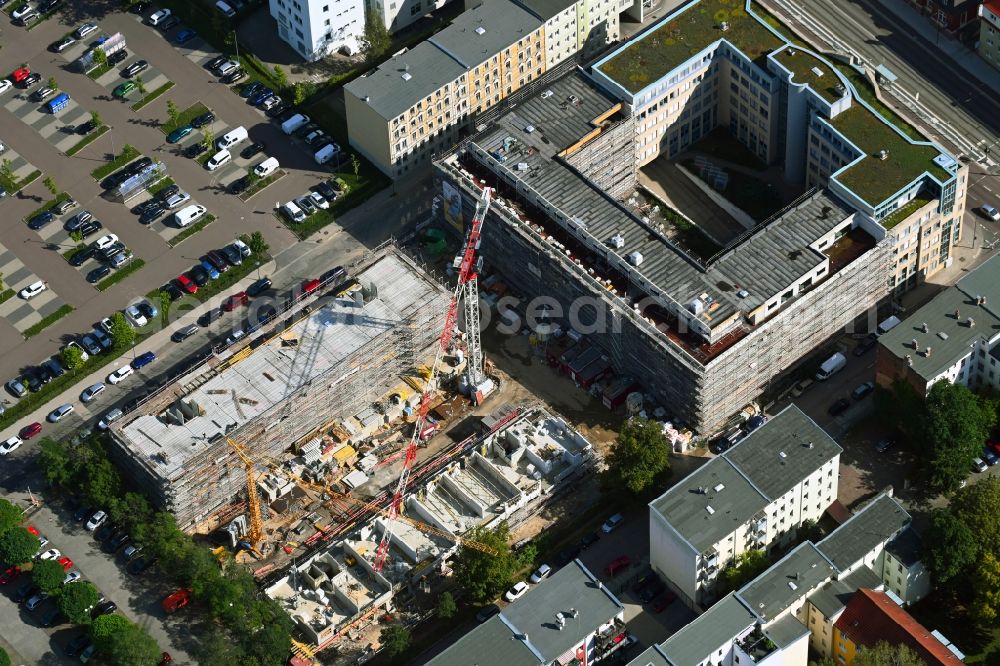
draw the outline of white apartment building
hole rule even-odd
[[[580,51],[587,56],[620,39],[620,27],[619,14],[631,8],[634,0],[514,0],[545,23],[543,27],[546,56],[546,69],[552,68]]]
[[[694,472],[650,504],[650,558],[652,568],[677,590],[688,606],[705,607],[715,601],[714,584],[721,569],[749,550],[761,549],[769,551],[792,542],[798,528],[807,520],[817,521],[837,496],[841,447],[795,406],[791,405],[734,447]]]
[[[306,61],[318,60],[342,48],[350,52],[356,52],[365,26],[365,8],[363,0],[269,0],[270,14],[277,20],[279,37],[288,44]]]
[[[446,5],[451,0],[368,0],[368,9],[375,18],[383,21],[390,33],[394,33],[408,26],[422,17]]]

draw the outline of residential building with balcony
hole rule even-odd
[[[634,0],[514,0],[543,22],[546,57],[546,68],[551,68],[573,56],[580,50],[585,57],[599,51],[620,38],[620,13],[630,9]]]
[[[622,647],[625,633],[623,604],[579,560],[575,560],[531,588],[524,596],[503,608],[500,613],[470,631],[429,661],[431,666],[552,666],[570,664],[591,664],[608,657]]]
[[[996,68],[1000,69],[1000,0],[984,0],[979,9],[980,20],[980,31],[977,51],[981,58]]]
[[[1000,389],[1000,267],[1000,258],[993,257],[936,296],[926,304],[908,315],[901,323],[879,338],[876,361],[876,383],[889,389],[896,380],[907,381],[919,395],[926,395],[934,383],[942,380],[976,389],[987,388]]]
[[[363,35],[365,24],[365,4],[363,0],[269,0],[270,15],[277,21],[279,37],[290,46],[305,60],[310,62],[318,60],[341,48],[351,53],[359,51],[359,42]]]
[[[707,607],[717,599],[714,590],[720,571],[750,550],[764,550],[770,553],[793,542],[799,527],[806,521],[818,521],[837,495],[841,446],[792,404],[736,445],[695,471],[650,504],[650,565],[691,607]]]

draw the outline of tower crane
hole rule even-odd
[[[468,302],[468,285],[470,278],[475,278],[476,252],[480,244],[482,227],[490,207],[491,188],[483,187],[481,196],[476,206],[463,251],[458,262],[457,282],[450,303],[429,378],[421,395],[417,409],[413,433],[406,449],[403,467],[386,518],[386,529],[378,545],[374,566],[375,571],[381,571],[387,559],[394,521],[400,514],[402,501],[417,454],[417,444],[429,410],[432,388],[437,378],[442,358],[450,346],[457,320],[460,298],[465,294]],[[470,349],[469,363],[473,363],[477,355],[481,365],[481,350],[478,343],[478,302],[476,302],[475,350]],[[471,323],[467,321],[467,328],[472,328]]]
[[[261,514],[260,500],[257,488],[255,470],[255,462],[250,456],[246,446],[227,436],[226,441],[237,454],[245,465],[249,524],[249,529],[244,538],[249,542],[254,552],[260,555],[259,545],[263,539],[263,522]]]

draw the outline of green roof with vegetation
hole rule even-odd
[[[903,221],[919,209],[931,202],[933,198],[923,195],[919,195],[911,201],[884,218],[880,221],[883,227],[889,230]]]
[[[951,178],[951,174],[932,160],[942,153],[934,145],[915,144],[903,137],[881,118],[857,102],[832,120],[833,125],[867,155],[839,174],[835,179],[874,207],[878,205],[913,181],[926,171],[943,182]],[[877,156],[882,149],[888,152],[887,158],[883,160]]]
[[[716,41],[725,38],[753,61],[782,46],[783,42],[754,17],[746,12],[744,0],[701,0],[680,13],[673,19],[627,45],[616,55],[599,65],[599,70],[630,92],[636,93],[662,77],[677,66]],[[722,31],[720,27],[722,22],[728,23],[728,30]]]
[[[792,83],[806,84],[830,103],[838,101],[845,95],[847,91],[839,92],[836,87],[842,84],[832,68],[813,55],[798,48],[791,46],[776,53],[771,56],[785,68],[792,72]],[[819,75],[815,72],[814,68],[820,71]]]

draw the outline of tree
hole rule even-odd
[[[303,82],[297,82],[292,89],[293,105],[302,105],[308,96],[308,90]]]
[[[54,77],[50,77],[47,81],[47,85],[54,90],[58,90],[58,85],[57,81]]]
[[[983,444],[996,422],[996,412],[988,402],[981,399],[964,386],[940,380],[932,386],[919,417],[919,437],[914,441],[918,447],[928,484],[933,491],[941,492],[954,491],[966,477],[972,461],[980,454]]]
[[[12,167],[12,163],[11,160],[4,158],[0,164],[0,177],[13,184],[16,184]]]
[[[984,550],[975,569],[974,597],[969,607],[969,615],[981,628],[986,629],[992,628],[995,624],[1000,610],[1000,560],[991,552]]]
[[[453,595],[448,591],[444,591],[438,596],[437,611],[437,615],[444,619],[449,619],[455,616],[457,608]]]
[[[1000,501],[1000,478],[991,476],[982,479],[978,482],[960,490],[952,500],[950,507],[955,517],[965,524],[974,536],[980,551],[1000,552]]]
[[[116,468],[106,457],[99,457],[95,456],[83,462],[81,466],[86,482],[85,496],[90,503],[96,506],[109,506],[121,492],[121,478]]]
[[[258,231],[254,231],[250,236],[248,246],[258,260],[269,251],[269,245],[266,241],[262,233]]]
[[[361,163],[359,157],[355,153],[351,153],[351,162],[354,175],[358,178],[359,174]]]
[[[138,91],[143,99],[145,98],[147,90],[142,77],[137,75],[133,80],[135,84]]]
[[[65,347],[60,353],[60,362],[69,370],[74,371],[83,367],[85,363],[82,350],[78,347],[74,345]]]
[[[284,69],[279,65],[274,65],[273,69],[275,81],[279,89],[285,89],[288,85],[288,78],[286,73]]]
[[[32,582],[39,588],[51,596],[59,589],[65,577],[65,571],[60,563],[54,560],[42,560],[34,563],[32,569]]]
[[[59,188],[55,181],[53,177],[49,176],[43,180],[43,185],[49,190],[53,197],[57,197],[60,192]]]
[[[100,595],[94,585],[86,581],[77,581],[63,587],[58,596],[56,602],[59,609],[72,624],[85,625],[91,623],[91,610],[98,602]]]
[[[939,507],[931,513],[930,524],[922,541],[924,545],[923,560],[937,582],[945,583],[968,571],[977,559],[978,542],[974,534],[964,522],[953,514],[951,510]]]
[[[153,514],[153,510],[147,499],[141,494],[134,492],[126,492],[121,498],[117,498],[109,504],[109,515],[116,524],[125,525],[131,532],[136,527],[147,522]]]
[[[770,563],[765,550],[750,550],[742,553],[736,562],[732,562],[721,571],[719,579],[720,594],[732,590],[737,590],[766,570]]]
[[[131,326],[122,312],[118,311],[113,314],[111,318],[111,336],[115,351],[123,351],[133,346],[136,340],[136,334],[135,329]]]
[[[203,132],[202,143],[207,150],[212,150],[215,139],[213,132],[209,129],[206,128]]]
[[[113,634],[107,652],[110,657],[111,663],[120,666],[157,666],[160,662],[162,653],[156,641],[145,631],[137,625],[131,624],[127,628],[117,633]]]
[[[0,562],[7,566],[18,565],[30,561],[40,548],[40,542],[38,538],[22,527],[15,527],[0,535]]]
[[[267,624],[252,636],[244,640],[247,651],[256,656],[259,664],[286,664],[291,647],[291,637],[289,628],[285,623],[273,622]]]
[[[102,68],[108,65],[107,55],[102,48],[95,48],[93,54],[93,61],[96,66]]]
[[[23,510],[18,506],[5,499],[0,499],[0,535],[17,526],[23,521]]]
[[[613,485],[624,489],[634,494],[638,494],[650,488],[657,476],[669,468],[669,445],[658,422],[640,418],[633,418],[626,422],[619,435],[608,459],[608,476]]]
[[[91,114],[91,120],[95,126],[99,128],[103,125],[102,118],[99,112],[93,111]]]
[[[195,651],[199,663],[206,664],[246,664],[246,655],[241,646],[221,632],[216,631],[208,634]]]
[[[122,615],[116,614],[108,614],[96,617],[90,625],[89,634],[97,650],[104,652],[109,651],[116,635],[123,634],[132,623]]]
[[[880,641],[871,647],[863,647],[856,655],[853,663],[857,666],[925,666],[924,660],[911,648],[905,644],[891,644],[885,641]]]
[[[364,31],[360,41],[361,49],[364,54],[366,61],[369,65],[373,64],[391,48],[391,36],[382,19],[371,12],[367,12]]]
[[[62,442],[46,437],[39,442],[39,450],[37,458],[37,462],[48,482],[55,486],[64,486],[72,480],[74,471],[67,448]]]
[[[0,648],[0,666],[11,666],[11,660],[8,654],[4,648]]]
[[[800,541],[810,541],[815,543],[821,540],[825,536],[823,530],[814,519],[807,519],[801,524],[797,530],[797,536]]]
[[[494,598],[511,584],[514,573],[531,563],[535,555],[534,549],[524,549],[519,556],[512,553],[508,544],[510,533],[508,522],[504,521],[493,530],[480,526],[472,531],[469,538],[490,547],[496,551],[496,555],[488,554],[464,545],[460,548],[455,565],[456,579],[460,586],[469,593],[473,601],[482,603]]]
[[[180,115],[179,110],[176,104],[173,100],[167,100],[167,107],[168,123],[171,128],[175,128],[179,126],[179,119]]]
[[[168,321],[168,315],[172,301],[170,296],[166,291],[158,290],[152,296],[153,300],[158,302],[160,315],[163,323],[166,324]]]
[[[393,623],[384,626],[381,630],[379,639],[381,644],[385,647],[391,657],[398,656],[407,650],[411,641],[411,632],[401,624]]]

